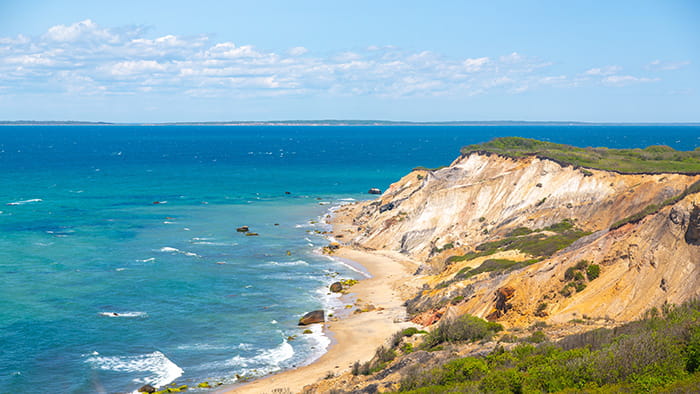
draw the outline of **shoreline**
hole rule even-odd
[[[406,313],[403,304],[408,294],[405,290],[408,283],[418,283],[413,273],[417,267],[416,263],[388,253],[363,251],[347,247],[341,247],[332,256],[349,260],[360,265],[365,270],[370,273],[371,277],[363,279],[348,289],[348,295],[355,297],[354,307],[363,308],[367,305],[373,305],[376,309],[366,312],[352,314],[334,321],[327,321],[322,324],[324,331],[332,341],[325,354],[310,364],[290,370],[283,371],[248,382],[220,388],[216,393],[266,393],[289,390],[294,393],[301,392],[305,386],[318,382],[331,373],[336,376],[349,371],[355,361],[365,362],[372,358],[377,348],[385,343],[396,331],[414,325],[406,320]]]

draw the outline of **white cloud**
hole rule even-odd
[[[156,72],[166,70],[166,66],[155,61],[151,60],[140,60],[138,61],[126,61],[117,63],[107,67],[110,74],[116,76],[127,76],[136,74]]]
[[[484,65],[488,63],[490,58],[486,57],[482,57],[480,58],[470,58],[466,59],[463,63],[464,67],[467,72],[473,72],[480,71]]]
[[[690,61],[670,62],[662,61],[657,59],[651,62],[647,65],[647,69],[658,71],[667,71],[676,70],[685,67],[691,63]]]
[[[317,55],[300,45],[279,53],[258,49],[251,45],[238,45],[232,42],[213,42],[206,36],[185,37],[169,34],[154,38],[146,36],[146,31],[139,27],[104,28],[89,19],[77,23],[52,27],[43,35],[35,37],[0,38],[0,85],[8,88],[4,91],[44,93],[48,85],[52,90],[81,94],[180,94],[201,97],[270,97],[284,95],[371,95],[381,97],[428,96],[469,96],[497,93],[517,93],[535,89],[570,88],[580,84],[601,82],[592,76],[605,77],[604,84],[616,86],[652,81],[651,79],[616,75],[622,68],[618,66],[608,66],[590,70],[574,78],[555,74],[550,69],[552,63],[516,52],[494,57],[467,56],[459,58],[450,58],[431,51],[408,51],[392,46],[377,46]]]
[[[622,67],[614,65],[610,65],[612,66],[608,66],[597,68],[593,68],[588,70],[584,73],[585,75],[594,76],[606,76],[615,74],[621,71]]]
[[[289,49],[288,54],[292,56],[300,56],[305,54],[309,52],[310,51],[306,48],[301,46],[297,46],[299,47],[296,47]]]
[[[72,42],[82,40],[103,40],[109,42],[115,42],[119,37],[111,33],[106,29],[99,28],[99,26],[89,19],[83,21],[77,22],[69,26],[59,25],[49,28],[45,36],[48,40],[60,42]]]
[[[660,81],[658,78],[652,78],[638,77],[627,75],[617,76],[619,75],[611,75],[613,76],[608,76],[603,79],[602,82],[607,85],[620,87],[621,86],[626,86],[632,84],[644,83]]]

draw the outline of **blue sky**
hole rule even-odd
[[[99,120],[125,122],[306,119],[375,119],[429,121],[446,120],[560,120],[638,122],[700,121],[700,1],[683,1],[409,1],[182,1],[168,0],[73,1],[3,0],[0,4],[0,119],[73,120]]]

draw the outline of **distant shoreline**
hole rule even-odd
[[[73,121],[42,121],[21,120],[17,121],[0,121],[0,126],[327,126],[434,126],[560,126],[695,126],[700,126],[700,122],[673,122],[665,123],[643,122],[590,122],[568,121],[449,121],[427,122],[368,120],[291,120],[269,121],[217,121],[195,122],[161,122],[143,123],[139,122],[133,123],[105,122]]]

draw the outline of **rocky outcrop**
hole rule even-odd
[[[382,193],[380,189],[376,188],[371,188],[370,190],[369,188],[368,194],[374,194],[378,195]]]
[[[688,222],[688,226],[687,230],[685,234],[685,240],[690,244],[696,245],[700,245],[700,206],[694,206],[692,211],[689,216]]]
[[[325,321],[325,312],[322,310],[316,310],[307,313],[300,319],[298,325],[302,326],[317,323],[321,323]]]

